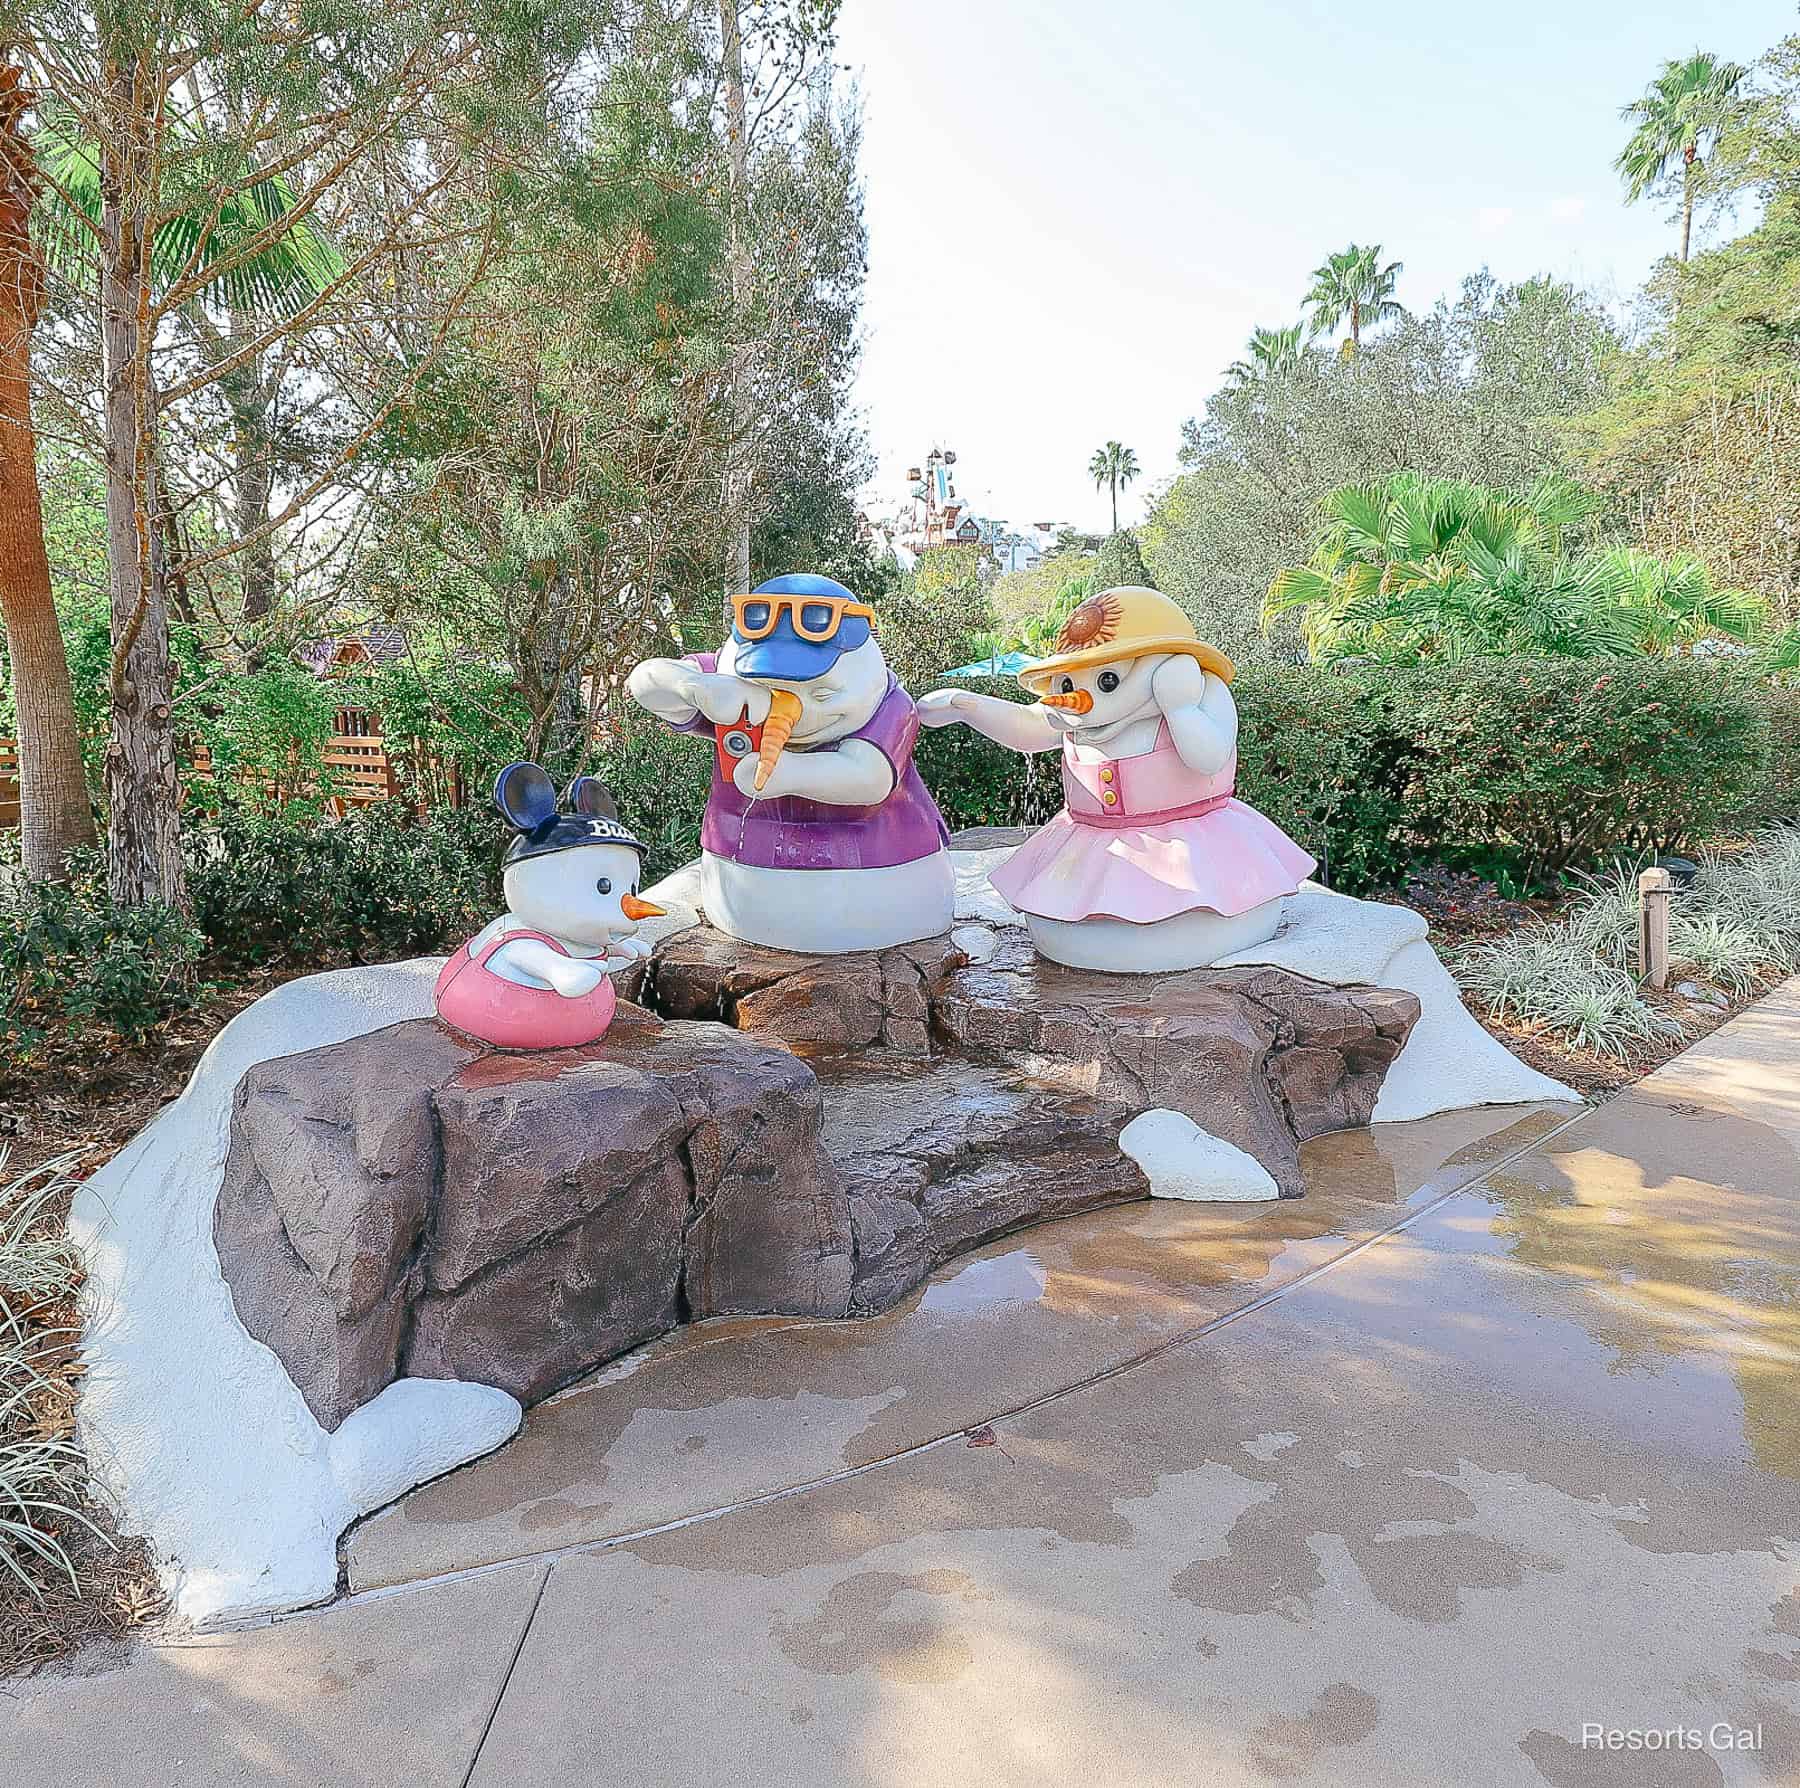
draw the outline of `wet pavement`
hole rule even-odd
[[[955,1433],[1164,1346],[1330,1260],[1533,1143],[1578,1107],[1499,1107],[1316,1139],[1304,1149],[1309,1195],[1253,1207],[1145,1201],[1037,1227],[951,1262],[896,1311],[848,1324],[779,1318],[722,1319],[680,1330],[529,1412],[522,1436],[500,1452],[421,1490],[353,1530],[343,1548],[351,1590],[372,1588],[614,1537],[880,1460]]]
[[[363,1523],[343,1546],[353,1598],[329,1610],[20,1685],[0,1707],[0,1779],[120,1782],[951,1784],[955,1783],[1800,1783],[1800,980],[1606,1107],[1481,1110],[1308,1144],[1308,1198],[1257,1207],[1138,1204],[1042,1226],[948,1265],[900,1310],[858,1324],[726,1321],[672,1336],[533,1411],[519,1440]]]

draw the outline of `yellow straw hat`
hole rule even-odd
[[[1187,653],[1203,667],[1229,685],[1235,674],[1233,663],[1221,652],[1199,640],[1193,623],[1174,601],[1145,586],[1121,586],[1091,596],[1073,611],[1058,634],[1056,655],[1035,662],[1017,673],[1020,682],[1035,694],[1042,694],[1042,686],[1062,672],[1157,653]]]

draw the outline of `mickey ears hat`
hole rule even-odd
[[[505,767],[497,777],[493,794],[495,808],[517,835],[507,847],[503,867],[528,859],[586,845],[615,843],[644,853],[645,845],[619,821],[616,804],[606,784],[597,777],[581,774],[570,783],[565,796],[567,811],[559,811],[554,785],[546,772],[536,763],[516,762]]]

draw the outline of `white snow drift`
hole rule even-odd
[[[71,1213],[70,1232],[86,1256],[86,1362],[78,1423],[96,1480],[115,1505],[124,1531],[149,1537],[177,1612],[201,1624],[301,1606],[331,1596],[337,1583],[336,1540],[348,1523],[411,1487],[499,1445],[520,1425],[521,1405],[505,1391],[477,1384],[421,1380],[396,1381],[327,1436],[272,1351],[249,1336],[238,1320],[212,1244],[213,1209],[226,1161],[232,1091],[250,1065],[430,1014],[437,959],[318,975],[281,986],[236,1017],[210,1045],[182,1096],[80,1190]]]

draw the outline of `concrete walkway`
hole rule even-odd
[[[259,1629],[87,1659],[78,1672],[16,1684],[0,1703],[0,1781],[195,1788],[227,1783],[388,1784],[1002,1784],[1690,1784],[1800,1781],[1800,979],[1609,1105],[1472,1112],[1309,1144],[1307,1199],[1265,1207],[1134,1206],[1029,1232],[946,1269],[906,1308],[869,1324],[713,1323],[674,1337],[534,1411],[516,1443],[371,1519],[345,1541],[349,1600]]]

